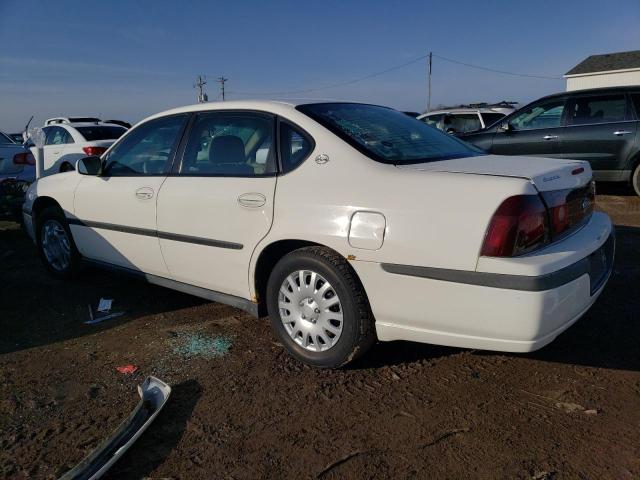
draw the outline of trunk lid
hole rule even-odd
[[[592,178],[592,172],[588,162],[575,160],[565,160],[537,157],[513,156],[481,155],[477,156],[406,165],[399,165],[398,168],[410,170],[444,172],[468,174],[512,177],[530,180],[540,192],[580,188],[586,186]]]

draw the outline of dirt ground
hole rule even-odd
[[[55,478],[78,462],[120,424],[137,403],[136,387],[149,373],[160,377],[174,388],[168,404],[143,436],[106,476],[112,479],[146,478],[217,479],[271,478],[638,479],[640,473],[640,199],[615,190],[598,197],[598,206],[611,214],[617,225],[617,255],[613,274],[605,291],[589,313],[548,347],[531,354],[504,354],[398,342],[376,345],[368,355],[347,369],[331,372],[309,368],[291,359],[272,335],[266,320],[255,320],[238,310],[99,270],[88,270],[73,284],[54,280],[45,273],[32,245],[14,223],[0,225],[0,478]],[[123,317],[94,326],[84,325],[90,304],[96,305],[100,297],[115,299],[113,310],[127,312]],[[228,352],[208,357],[200,347],[212,340],[231,343]],[[127,376],[116,371],[117,365],[138,365],[138,371]]]

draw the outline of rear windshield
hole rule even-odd
[[[108,140],[117,139],[124,133],[127,131],[125,128],[117,126],[92,126],[88,127],[75,127],[85,139],[87,141]]]
[[[395,164],[409,164],[481,155],[482,151],[450,135],[444,133],[402,113],[392,109],[378,106],[346,103],[324,103],[318,104],[299,105],[297,109],[317,121],[369,157],[380,162]]]
[[[0,133],[0,143],[5,144],[12,144],[14,143],[13,140],[6,135],[1,132]]]

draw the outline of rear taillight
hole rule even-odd
[[[19,153],[13,156],[13,163],[17,165],[35,165],[35,159],[32,153],[30,152],[26,152],[22,153]]]
[[[88,146],[84,147],[83,146],[83,150],[87,156],[99,156],[103,154],[107,149],[106,147]]]
[[[545,192],[541,194],[543,199],[546,204],[549,211],[551,234],[554,240],[558,239],[567,234],[590,217],[594,209],[595,195],[595,185],[592,181],[588,186],[578,189],[570,189]]]
[[[482,256],[511,257],[527,253],[548,243],[550,239],[547,211],[539,195],[519,195],[510,197],[503,201],[493,216],[487,230],[481,252]]]

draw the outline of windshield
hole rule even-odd
[[[4,133],[0,132],[0,143],[5,144],[12,144],[14,143],[13,140],[6,135]]]
[[[409,164],[481,155],[485,153],[450,135],[444,133],[402,113],[392,109],[378,106],[346,103],[323,103],[317,104],[299,105],[297,109],[314,119],[363,153],[377,161],[393,164]]]
[[[85,139],[86,141],[109,140],[116,139],[123,135],[128,130],[123,127],[117,126],[93,126],[89,127],[75,127]]]

